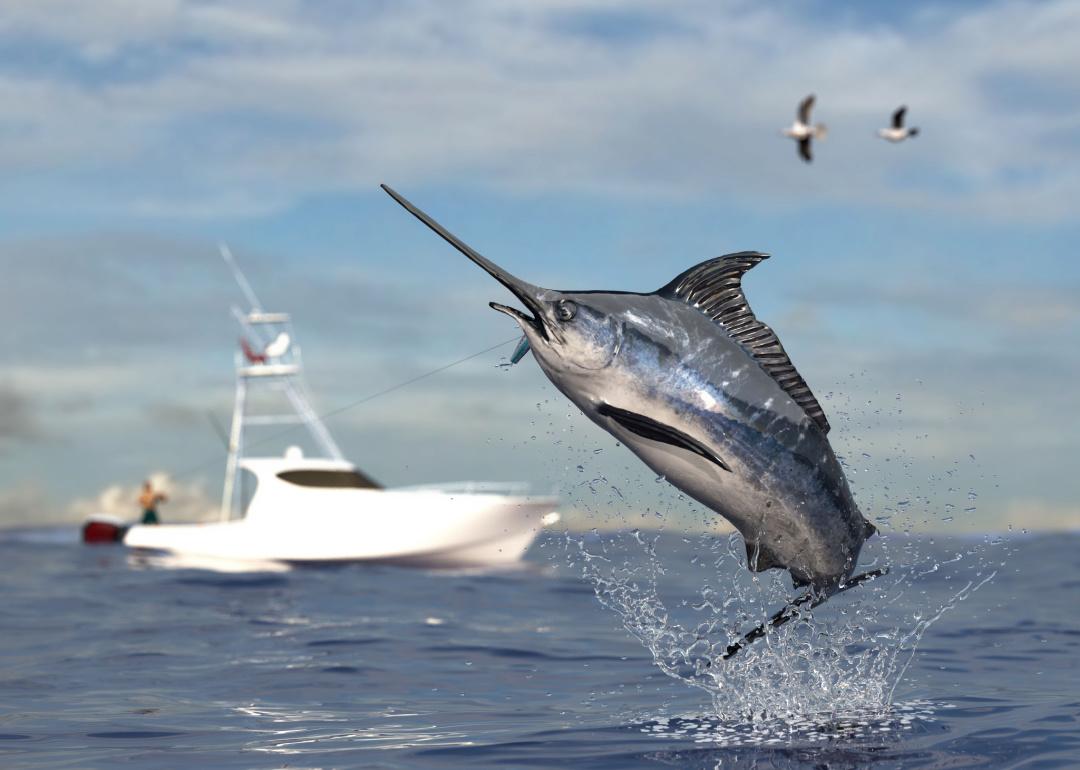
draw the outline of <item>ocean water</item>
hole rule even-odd
[[[957,538],[887,537],[864,553],[863,564],[888,565],[890,574],[834,599],[725,662],[716,653],[792,593],[768,573],[753,580],[740,566],[738,548],[728,538],[628,532],[611,535],[544,535],[520,570],[441,572],[361,565],[225,574],[134,555],[119,547],[81,547],[70,531],[1,532],[0,768],[647,768],[1080,767],[1080,534]]]

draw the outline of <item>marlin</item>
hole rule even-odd
[[[755,316],[741,288],[744,274],[769,256],[754,250],[724,255],[692,267],[655,292],[556,291],[528,284],[481,255],[385,184],[382,188],[408,211],[511,291],[528,312],[494,302],[489,305],[518,322],[538,363],[551,382],[589,418],[636,454],[648,467],[683,492],[727,519],[741,534],[747,550],[747,565],[754,573],[778,567],[789,572],[796,588],[809,586],[811,591],[773,617],[774,626],[790,620],[792,608],[820,601],[880,572],[851,577],[864,541],[876,531],[856,505],[841,466],[827,438],[830,427],[824,411],[789,358],[774,331]],[[743,641],[752,641],[759,627]]]

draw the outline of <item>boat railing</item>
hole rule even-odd
[[[393,487],[394,491],[433,491],[446,493],[469,494],[499,494],[519,496],[529,495],[530,489],[530,483],[524,482],[462,481],[464,482],[439,483]]]

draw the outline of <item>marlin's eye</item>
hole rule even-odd
[[[573,319],[577,311],[577,305],[571,301],[563,300],[556,305],[556,316],[560,321],[567,322]]]

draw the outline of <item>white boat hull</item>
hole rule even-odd
[[[384,562],[433,567],[454,567],[510,564],[519,560],[545,525],[558,519],[555,499],[494,494],[459,494],[422,490],[304,490],[302,498],[290,499],[288,488],[263,491],[261,485],[244,519],[217,523],[174,525],[135,525],[126,533],[124,544],[136,548],[220,559],[302,563],[357,561]]]

